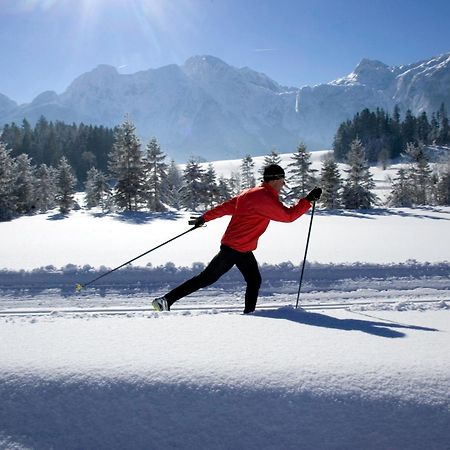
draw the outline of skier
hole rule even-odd
[[[244,314],[251,313],[255,310],[261,279],[258,265],[253,253],[257,246],[259,237],[263,234],[271,220],[282,222],[292,222],[309,210],[312,202],[320,198],[322,190],[316,187],[304,198],[300,199],[297,204],[291,207],[284,206],[279,199],[279,194],[285,182],[285,171],[278,165],[272,164],[264,167],[263,178],[261,185],[245,190],[233,198],[206,212],[201,216],[188,222],[192,225],[199,227],[211,220],[227,215],[232,216],[221,242],[220,251],[200,274],[183,283],[163,296],[155,299],[152,303],[153,308],[158,311],[169,311],[171,306],[178,300],[204,287],[211,285],[235,265],[241,272],[247,284],[245,296],[245,303]]]

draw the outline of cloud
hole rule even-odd
[[[277,49],[273,48],[260,48],[258,49],[253,49],[254,52],[270,52],[277,51]]]

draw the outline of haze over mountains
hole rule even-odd
[[[236,68],[213,56],[193,56],[181,66],[171,65],[130,74],[119,74],[113,66],[102,65],[80,76],[60,95],[50,90],[39,95],[30,103],[20,105],[0,93],[0,125],[14,121],[20,124],[24,117],[33,123],[42,115],[48,119],[111,126],[121,123],[127,113],[136,125],[139,136],[145,140],[155,135],[165,152],[181,162],[191,155],[199,155],[209,160],[241,157],[246,154],[260,155],[274,148],[281,152],[294,151],[300,140],[304,141],[311,150],[330,147],[338,125],[365,107],[372,109],[379,107],[391,112],[397,103],[403,113],[410,108],[415,115],[425,110],[429,115],[438,110],[442,102],[450,107],[450,53],[404,66],[390,67],[379,61],[363,59],[350,75],[324,84],[299,88],[282,86],[270,78],[247,67]]]

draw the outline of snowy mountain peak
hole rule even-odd
[[[104,85],[104,83],[109,83],[116,78],[120,76],[116,68],[109,65],[103,64],[96,67],[96,68],[91,71],[83,74],[74,80],[70,86],[69,85],[68,92],[72,87],[77,87],[84,84]]]
[[[31,104],[35,107],[45,105],[50,103],[54,103],[59,101],[59,97],[55,91],[46,91],[36,96],[38,97],[35,97]]]
[[[389,71],[389,67],[385,64],[380,61],[376,60],[372,60],[364,58],[360,62],[357,66],[354,71],[355,74],[364,73],[370,71]]]
[[[214,78],[219,79],[226,77],[230,74],[237,70],[233,67],[227,64],[220,59],[213,56],[206,55],[202,56],[195,56],[188,59],[182,67],[183,71],[191,78],[204,79]]]
[[[197,55],[187,59],[184,65],[187,68],[194,68],[198,67],[200,68],[204,67],[213,68],[226,68],[230,67],[229,65],[219,58],[209,55]]]
[[[118,73],[117,69],[113,66],[105,64],[100,64],[94,69],[89,73],[94,74],[101,76],[111,76],[118,75]]]
[[[377,60],[362,59],[353,72],[343,78],[334,81],[329,84],[336,85],[363,85],[377,90],[386,89],[395,78],[395,74],[391,68],[385,64]]]
[[[294,88],[283,88],[276,82],[263,73],[255,71],[248,67],[244,67],[238,70],[245,77],[247,81],[253,84],[275,92],[278,92],[296,89]]]

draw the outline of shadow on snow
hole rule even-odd
[[[414,208],[409,208],[411,211],[406,211],[399,208],[381,208],[353,210],[335,209],[337,210],[318,210],[316,213],[323,216],[334,216],[349,217],[361,219],[376,219],[377,217],[388,216],[395,216],[405,218],[432,219],[433,220],[450,220],[450,217],[437,217],[431,213],[439,213],[449,215],[446,211],[438,207],[416,207]]]
[[[360,320],[354,319],[341,319],[315,312],[310,312],[300,309],[295,310],[292,306],[279,308],[275,310],[269,310],[257,311],[254,315],[258,317],[263,317],[267,318],[288,320],[296,323],[319,327],[349,331],[359,331],[382,337],[391,338],[401,338],[406,336],[406,334],[395,329],[407,329],[423,331],[439,331],[436,329],[423,327],[412,325],[401,324],[393,322]]]

